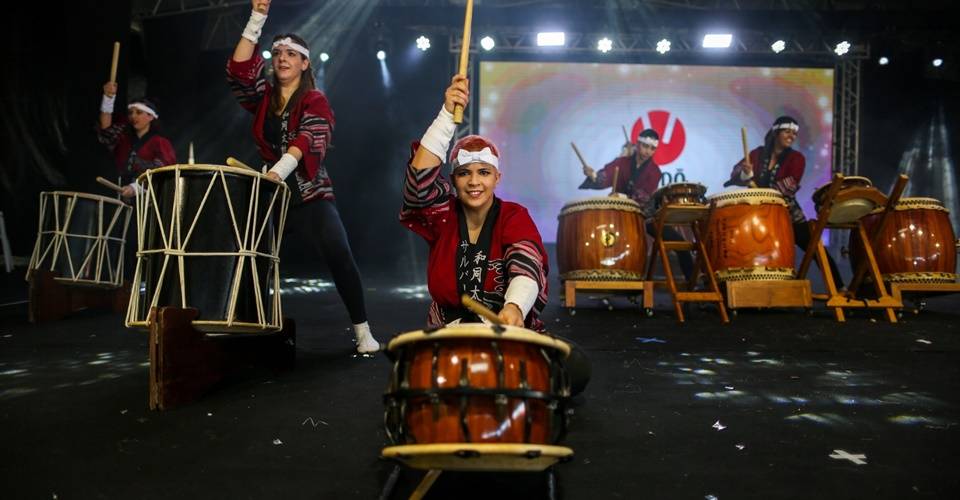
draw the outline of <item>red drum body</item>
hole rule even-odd
[[[748,189],[723,193],[710,197],[713,207],[706,239],[707,252],[720,281],[759,280],[786,280],[794,278],[795,243],[792,222],[786,202],[778,191],[771,189]]]
[[[644,221],[640,205],[628,198],[610,197],[596,197],[569,203],[564,206],[559,216],[557,239],[557,255],[559,271],[561,280],[642,280],[645,272],[646,248]]]

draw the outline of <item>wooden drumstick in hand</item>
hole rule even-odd
[[[744,163],[752,174],[754,173],[753,167],[750,160],[748,144],[746,127],[742,127],[741,130],[742,147],[744,156]],[[757,187],[755,182],[752,179],[750,182],[750,187],[755,188]]]
[[[96,181],[102,185],[118,192],[122,192],[124,188],[102,177],[96,177]]]
[[[118,66],[118,62],[120,47],[120,42],[115,40],[113,48],[111,68],[109,81],[115,83],[116,81]]]
[[[490,309],[483,304],[473,299],[468,294],[463,294],[461,297],[461,301],[464,306],[465,307],[472,312],[488,320],[492,323],[498,325],[502,325],[503,321]]]
[[[466,76],[469,59],[469,52],[471,37],[472,18],[473,4],[473,0],[467,0],[461,50],[459,62],[458,74],[462,76]],[[454,108],[454,123],[458,124],[462,123],[464,110],[460,104],[456,104]]]
[[[596,181],[596,173],[587,163],[579,150],[575,144],[571,141],[571,145],[582,166],[584,174],[588,176],[591,180]]]
[[[248,169],[252,170],[256,172],[256,170],[237,159],[232,157],[228,157],[226,161],[227,165],[229,166]]]
[[[621,125],[622,131],[624,136],[625,142],[629,144],[631,142],[625,126]]]

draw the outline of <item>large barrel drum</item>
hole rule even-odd
[[[560,280],[582,280],[586,279],[609,280],[640,280],[644,278],[646,255],[646,244],[642,211],[640,205],[631,199],[616,197],[595,197],[569,203],[564,206],[559,216],[557,239],[557,255]]]
[[[795,243],[791,217],[784,198],[778,191],[771,189],[746,189],[717,194],[709,198],[713,207],[706,239],[707,252],[719,281],[760,280],[785,280],[794,278]]]
[[[884,281],[899,282],[951,283],[957,281],[955,234],[949,219],[949,213],[940,201],[932,198],[913,197],[900,199],[894,207],[873,251],[880,271]],[[855,270],[864,257],[857,232],[851,232],[852,265]],[[862,222],[868,235],[873,235],[880,220],[880,209],[863,218]]]

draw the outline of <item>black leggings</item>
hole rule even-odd
[[[689,251],[673,251],[676,255],[685,279],[689,282],[693,272],[693,260]],[[682,234],[670,226],[664,226],[663,231],[663,237],[664,241],[686,241]],[[646,224],[646,232],[656,239],[655,225],[653,222]]]
[[[348,311],[352,324],[365,323],[366,315],[363,288],[359,272],[350,248],[346,233],[334,202],[325,200],[316,200],[290,209],[286,226],[290,231],[299,233],[312,252],[309,257],[313,258],[318,253],[322,254],[332,275],[336,288]]]
[[[793,227],[796,245],[801,249],[801,257],[803,252],[805,252],[810,242],[811,236],[809,225],[807,221],[801,222],[794,222]],[[836,264],[831,255],[827,252],[827,258],[829,267],[834,279],[835,284],[838,289],[843,287],[843,279]]]

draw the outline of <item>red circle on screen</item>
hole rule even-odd
[[[652,159],[660,166],[664,166],[676,160],[682,152],[685,146],[685,130],[680,118],[675,118],[672,132],[668,138],[666,133],[671,117],[671,112],[664,110],[651,110],[646,114],[650,125],[647,127],[642,116],[637,119],[632,128],[630,138],[631,142],[636,143],[639,133],[646,128],[653,128],[660,136],[658,147]]]

